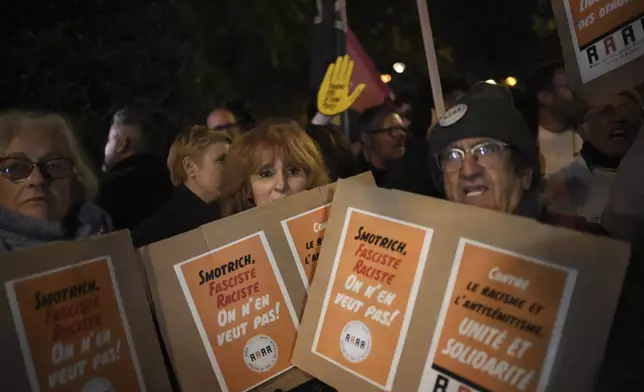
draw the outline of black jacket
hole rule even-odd
[[[357,161],[349,147],[349,141],[338,127],[309,124],[306,128],[307,134],[314,140],[323,156],[331,182],[359,174],[361,171]]]
[[[405,154],[400,158],[392,163],[385,176],[383,183],[383,187],[433,197],[442,197],[443,193],[434,186],[430,169],[430,164],[429,149],[425,141],[411,140],[407,144]]]
[[[205,224],[221,218],[220,209],[217,203],[207,204],[186,187],[182,185],[176,188],[170,200],[157,212],[146,220],[133,231],[132,236],[134,246],[138,248],[197,228]]]
[[[362,152],[358,155],[357,160],[360,174],[361,173],[369,171],[371,172],[378,187],[384,187],[387,174],[387,169],[381,169],[377,168],[368,161],[367,161]]]
[[[101,181],[101,189],[96,203],[111,216],[116,230],[128,229],[132,230],[145,219],[149,217],[168,201],[172,191],[169,173],[163,161],[155,156],[147,154],[138,154],[115,164],[104,176]]]

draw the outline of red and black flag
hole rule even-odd
[[[389,87],[381,81],[381,75],[364,49],[352,31],[348,28],[346,14],[346,0],[316,0],[317,14],[314,20],[313,43],[311,50],[310,86],[309,86],[311,102],[316,102],[317,92],[329,65],[336,61],[337,57],[347,54],[355,63],[352,80],[352,86],[356,86],[365,82],[366,87],[351,109],[361,111],[368,107],[380,104],[392,93]]]

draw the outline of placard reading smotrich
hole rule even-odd
[[[431,229],[361,210],[348,208],[328,287],[322,307],[321,315],[313,343],[312,352],[382,389],[389,390],[393,382],[409,324],[413,307],[426,261],[432,235]]]
[[[292,352],[299,323],[264,232],[259,232],[174,266],[177,275],[222,391],[246,391],[290,369],[289,358]]]
[[[577,274],[574,270],[521,256],[490,246],[461,238],[447,291],[419,390],[441,392],[464,391],[545,391],[550,373],[556,354]]]
[[[146,391],[144,385],[130,331],[124,312],[110,257],[104,257],[40,273],[10,281],[5,284],[9,298],[9,302],[20,341],[32,391],[72,391],[89,392]]]

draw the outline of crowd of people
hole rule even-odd
[[[148,112],[127,108],[114,113],[105,148],[102,174],[98,176],[74,134],[70,123],[58,114],[16,110],[0,113],[0,250],[4,252],[60,240],[71,240],[129,228],[135,247],[142,247],[227,216],[370,170],[378,186],[397,189],[530,218],[546,223],[633,242],[633,256],[607,354],[606,377],[613,383],[617,373],[625,381],[639,376],[629,364],[644,358],[644,350],[622,342],[640,336],[632,322],[644,315],[644,304],[638,303],[639,247],[640,220],[644,217],[644,190],[640,179],[644,161],[644,105],[635,89],[604,98],[601,102],[586,104],[571,91],[562,62],[552,62],[539,68],[527,84],[526,96],[519,101],[511,88],[485,83],[471,84],[462,79],[446,79],[443,84],[447,112],[438,119],[425,86],[410,102],[388,101],[364,111],[351,123],[351,134],[346,134],[327,117],[317,114],[306,127],[288,119],[268,119],[250,123],[239,123],[234,112],[224,107],[215,108],[200,125],[190,126],[178,133],[166,154],[159,154],[163,143]]]

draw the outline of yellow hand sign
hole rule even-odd
[[[357,99],[366,86],[364,83],[357,86],[351,95],[348,94],[354,66],[354,61],[350,60],[347,55],[337,58],[336,62],[331,64],[328,68],[318,92],[317,101],[318,111],[324,115],[331,116],[341,113],[349,109]]]

